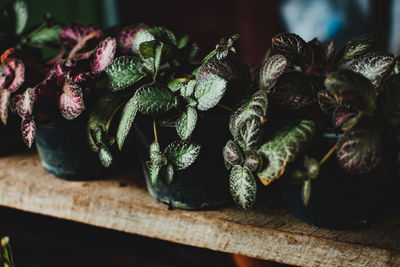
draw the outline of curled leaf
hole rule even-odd
[[[168,145],[164,152],[164,153],[168,160],[168,163],[176,166],[177,170],[187,169],[190,165],[194,163],[198,156],[200,151],[200,145],[186,141],[174,141]]]
[[[65,119],[70,120],[74,119],[79,116],[85,107],[83,100],[83,94],[82,90],[78,85],[71,81],[67,79],[64,84],[63,88],[63,92],[59,99],[59,105],[61,114]]]
[[[240,148],[234,141],[230,140],[229,140],[223,149],[223,156],[225,164],[228,170],[233,166],[236,165],[242,165],[244,161],[244,158],[242,152]]]
[[[312,57],[312,51],[310,46],[299,36],[295,34],[291,33],[282,33],[273,37],[272,42],[272,49],[278,54],[284,55],[287,59],[293,63],[293,64],[301,66],[306,65],[310,65]]]
[[[91,65],[92,72],[99,72],[103,70],[110,64],[113,59],[115,55],[116,47],[116,40],[113,38],[109,37],[100,42],[99,44],[95,50],[95,52],[92,60]]]
[[[181,115],[176,122],[176,126],[177,132],[180,138],[184,140],[188,138],[193,132],[195,128],[197,121],[197,113],[196,109],[190,106],[187,106],[186,109]]]
[[[229,181],[230,191],[232,197],[234,201],[238,206],[244,210],[248,210],[254,205],[256,200],[257,186],[256,181],[253,175],[250,170],[246,167],[242,167],[238,165],[234,165],[230,173]]]
[[[334,127],[339,128],[351,119],[358,115],[358,112],[350,108],[343,105],[340,105],[335,108],[335,109],[332,116],[332,122],[334,126]]]
[[[17,59],[11,59],[11,60],[7,62],[7,66],[12,70],[14,78],[13,79],[11,83],[8,87],[7,90],[11,92],[13,92],[17,90],[23,83],[25,80],[25,69],[24,65],[22,61]]]
[[[35,137],[36,129],[36,124],[34,120],[30,117],[23,119],[21,123],[21,131],[24,143],[30,148],[32,145]]]
[[[160,84],[149,84],[142,87],[135,92],[134,96],[134,100],[139,111],[145,114],[149,114],[164,113],[168,111],[177,106],[178,101],[175,95],[170,91],[168,87]]]
[[[259,89],[266,90],[268,93],[270,90],[275,84],[278,79],[284,72],[286,68],[288,63],[285,57],[281,55],[278,54],[268,58],[263,63],[261,66],[260,70],[259,79],[258,83]]]

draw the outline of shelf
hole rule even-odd
[[[346,266],[350,265],[377,266],[400,266],[400,217],[389,218],[380,223],[349,231],[328,230],[310,226],[294,218],[279,203],[272,201],[261,201],[251,212],[244,212],[233,207],[228,207],[213,211],[194,211],[168,210],[167,206],[158,202],[147,193],[140,170],[117,178],[92,181],[69,182],[54,177],[43,169],[37,156],[33,154],[20,154],[0,159],[0,205],[34,213],[46,215],[159,239],[231,253],[235,253],[288,264],[310,266]]]

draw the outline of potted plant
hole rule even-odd
[[[248,65],[236,57],[228,55],[234,50],[233,45],[238,35],[223,38],[212,52],[205,57],[199,65],[191,63],[198,50],[197,46],[185,36],[178,40],[172,32],[163,27],[146,27],[142,25],[132,40],[131,54],[117,57],[105,71],[105,75],[101,83],[123,97],[124,102],[115,109],[104,112],[107,105],[99,104],[98,109],[94,109],[89,119],[88,132],[92,150],[101,156],[109,155],[107,145],[114,137],[120,150],[132,127],[136,139],[148,188],[151,194],[159,200],[175,208],[190,209],[203,209],[219,206],[227,202],[228,188],[222,177],[223,169],[215,156],[222,148],[223,141],[227,136],[227,131],[220,126],[228,121],[229,109],[242,94],[247,93],[250,76]],[[110,128],[116,124],[114,131]],[[112,120],[117,122],[106,123]]]
[[[396,115],[399,104],[400,76],[398,72],[398,63],[393,55],[377,51],[378,39],[373,35],[364,35],[349,41],[337,52],[333,40],[324,46],[316,39],[306,42],[295,34],[283,33],[274,37],[272,43],[273,55],[267,58],[257,70],[253,83],[259,90],[232,114],[228,125],[234,140],[229,140],[223,150],[224,159],[230,172],[230,192],[236,203],[243,209],[249,209],[255,204],[257,188],[256,175],[265,186],[283,176],[283,197],[291,212],[296,216],[311,224],[332,228],[346,228],[358,223],[368,221],[382,209],[382,204],[387,193],[387,185],[391,180],[394,161],[398,153],[397,132],[400,123]]]

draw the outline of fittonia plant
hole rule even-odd
[[[285,175],[303,183],[302,197],[306,206],[311,193],[311,180],[316,178],[324,162],[336,151],[337,162],[342,169],[350,174],[357,175],[373,171],[382,162],[382,158],[391,151],[386,144],[395,144],[396,131],[400,125],[399,111],[400,101],[400,74],[398,74],[398,61],[392,55],[377,51],[377,38],[373,35],[364,35],[347,42],[337,53],[333,40],[323,45],[316,39],[306,42],[295,34],[283,33],[274,37],[272,43],[273,55],[264,61],[254,75],[253,85],[259,89],[252,97],[234,111],[230,119],[229,128],[233,137],[222,150],[227,168],[230,169],[230,191],[235,202],[243,209],[250,209],[255,204],[257,187],[255,175],[265,186]],[[324,133],[337,133],[338,141],[322,159],[309,158],[306,154],[308,146],[313,142],[315,135]],[[294,162],[301,162],[300,167],[289,173],[286,168]]]
[[[0,266],[3,267],[14,267],[15,265],[13,258],[12,250],[11,249],[9,237],[2,237],[0,240]]]
[[[154,141],[150,146],[148,166],[153,185],[160,176],[168,184],[173,182],[175,172],[189,167],[197,159],[202,146],[191,141],[191,137],[196,128],[198,120],[206,116],[205,112],[217,106],[224,107],[221,101],[230,103],[247,91],[250,79],[250,73],[247,64],[228,54],[234,50],[233,43],[239,37],[235,35],[221,39],[214,50],[207,55],[199,65],[190,64],[198,50],[197,45],[192,42],[185,36],[178,40],[173,33],[163,27],[148,27],[140,25],[138,30],[131,30],[132,38],[125,37],[124,40],[131,40],[131,55],[123,55],[114,59],[110,66],[106,68],[104,76],[100,84],[115,93],[111,96],[106,96],[98,102],[89,119],[88,130],[90,143],[93,151],[98,153],[104,165],[108,166],[111,162],[110,145],[115,140],[121,150],[138,113],[148,115],[154,127]],[[160,119],[174,123],[177,131],[177,140],[172,142],[164,149],[160,148],[159,140],[163,137],[157,135],[157,124]],[[119,109],[121,114],[116,132],[110,130],[111,121]]]

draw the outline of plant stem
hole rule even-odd
[[[233,109],[222,104],[218,104],[218,106],[222,108],[231,112],[233,112]]]
[[[82,49],[86,44],[86,42],[95,37],[98,35],[98,32],[94,31],[84,37],[71,51],[68,57],[68,59],[72,59],[78,51]]]
[[[319,165],[322,166],[329,158],[334,152],[336,150],[337,146],[336,143],[328,152],[323,158],[320,162]]]
[[[154,116],[153,121],[153,126],[154,136],[155,142],[158,142],[157,130],[156,125],[156,121]]]

